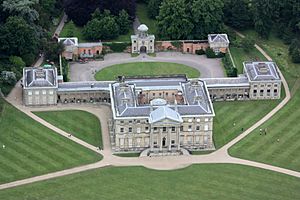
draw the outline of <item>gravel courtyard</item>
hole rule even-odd
[[[135,62],[170,62],[182,64],[195,68],[201,72],[201,78],[220,77],[224,77],[224,73],[223,68],[221,64],[221,59],[209,59],[204,56],[195,55],[178,53],[179,52],[159,52],[161,53],[156,53],[156,57],[151,57],[147,55],[141,55],[137,57],[131,57],[131,54],[121,53],[115,53],[106,55],[104,61],[91,61],[85,64],[75,63],[75,62],[70,64],[70,81],[90,81],[94,80],[95,71],[98,71],[106,67],[117,64]]]

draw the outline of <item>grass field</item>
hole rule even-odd
[[[66,23],[63,29],[60,34],[60,37],[68,37],[72,36],[70,34],[74,35],[71,37],[77,37],[80,43],[81,42],[87,42],[87,39],[86,41],[83,35],[83,27],[81,27],[74,25],[74,22],[73,25],[71,21],[70,21]]]
[[[230,47],[230,51],[233,58],[235,64],[238,70],[238,74],[242,74],[243,72],[243,62],[246,61],[266,61],[267,59],[255,48],[249,52],[245,52],[242,48],[232,47]]]
[[[175,200],[179,199],[198,200],[206,199],[223,200],[267,200],[293,200],[300,199],[300,182],[298,178],[270,171],[245,166],[226,164],[204,164],[202,165],[194,165],[182,170],[164,171],[156,171],[140,167],[110,167],[102,169],[94,170],[46,181],[23,186],[6,190],[0,191],[0,199],[10,200],[33,199],[43,200],[47,199],[80,200],[85,199],[94,200],[103,199],[107,200],[120,199],[131,199],[129,200],[142,199],[152,200],[157,199],[171,199]]]
[[[288,104],[261,127],[262,128],[267,128],[267,135],[259,135],[259,130],[256,130],[230,149],[230,154],[237,157],[253,160],[270,164],[295,170],[300,172],[300,129],[299,125],[300,113],[300,92],[299,88],[300,84],[300,64],[293,64],[288,56],[288,46],[274,36],[272,34],[269,40],[264,40],[260,38],[252,31],[247,31],[244,33],[250,35],[257,40],[256,41],[274,60],[280,68],[288,82],[292,94],[292,98]]]
[[[281,100],[271,100],[269,101],[244,101],[238,102],[240,101],[228,102],[215,102],[213,104],[216,115],[214,119],[213,130],[214,130],[213,135],[214,142],[216,149],[221,147],[233,139],[237,136],[242,132],[242,127],[245,130],[255,123],[274,108]]]
[[[138,4],[137,5],[137,9],[136,14],[138,18],[139,19],[141,24],[146,24],[148,26],[149,30],[148,32],[151,34],[153,34],[157,37],[157,32],[156,21],[152,19],[149,18],[147,14],[147,5],[145,4],[140,3]],[[155,38],[157,39],[159,38]]]
[[[102,142],[101,127],[100,123],[97,117],[90,113],[84,111],[74,110],[69,110],[67,111],[60,111],[38,112],[33,113],[42,118],[53,125],[89,143],[97,147],[102,146]]]
[[[190,78],[195,78],[200,76],[200,72],[198,70],[191,67],[180,64],[174,63],[152,62],[138,62],[136,63],[129,63],[114,65],[103,69],[97,72],[95,76],[95,79],[99,81],[115,80],[119,75],[129,76],[146,75],[151,76],[160,75],[181,74],[185,74]]]
[[[33,120],[0,98],[0,147],[0,183],[10,182],[16,180],[26,178],[64,169],[95,162],[101,159],[99,155],[61,136]],[[1,145],[6,145],[4,150]]]

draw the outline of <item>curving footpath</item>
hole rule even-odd
[[[228,153],[229,148],[241,140],[272,117],[277,112],[288,103],[291,97],[287,82],[281,72],[279,72],[282,78],[282,82],[285,90],[286,96],[283,101],[279,104],[269,113],[244,132],[221,148],[210,154],[206,155],[173,156],[161,157],[143,157],[133,158],[117,157],[112,154],[110,143],[108,125],[108,115],[112,115],[109,107],[97,104],[95,105],[86,105],[82,104],[74,105],[59,105],[55,107],[33,108],[23,106],[21,102],[22,98],[21,93],[22,92],[18,83],[11,93],[6,99],[9,102],[17,108],[35,120],[53,130],[59,134],[87,148],[104,156],[103,160],[95,163],[47,174],[8,183],[0,185],[0,190],[14,187],[22,185],[50,179],[99,168],[107,166],[142,166],[153,169],[162,170],[167,170],[183,168],[193,164],[210,163],[226,163],[246,165],[274,171],[277,172],[286,174],[300,178],[300,172],[295,171],[270,165],[252,161],[231,157]],[[69,138],[67,133],[33,114],[32,111],[36,111],[63,110],[83,110],[96,115],[101,122],[102,134],[104,149],[103,151],[99,151],[96,147],[85,142],[73,136]],[[261,48],[257,48],[265,55],[267,55]],[[270,60],[272,59],[268,56],[265,56]]]

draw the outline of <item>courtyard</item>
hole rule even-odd
[[[147,55],[141,55],[137,57],[131,57],[131,54],[117,53],[109,54],[105,56],[104,61],[91,61],[87,63],[83,64],[77,63],[71,63],[70,68],[70,81],[76,82],[77,81],[88,81],[95,80],[95,74],[99,71],[107,67],[124,63],[156,62],[173,63],[179,64],[176,66],[186,66],[191,67],[199,71],[198,73],[194,72],[193,73],[191,78],[196,78],[200,73],[200,77],[204,78],[217,77],[223,77],[225,76],[223,68],[220,59],[209,59],[204,56],[200,56],[188,54],[184,54],[176,52],[159,52],[161,53],[156,53],[156,57],[152,57]],[[138,75],[138,72],[133,71],[135,70],[125,69],[133,75]],[[153,70],[151,73],[154,75],[163,75],[158,71]],[[170,73],[182,73],[186,69],[181,69],[181,71],[173,71],[170,70]],[[147,74],[141,74],[144,75],[149,75]],[[115,80],[112,76],[110,79],[112,78]],[[120,73],[116,70],[116,72]],[[167,65],[170,66],[170,64]],[[191,69],[188,70],[191,71]]]

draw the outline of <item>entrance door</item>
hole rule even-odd
[[[164,137],[162,141],[162,146],[165,147],[166,145],[166,138]]]
[[[146,46],[142,46],[140,49],[140,53],[147,53],[147,49]]]

